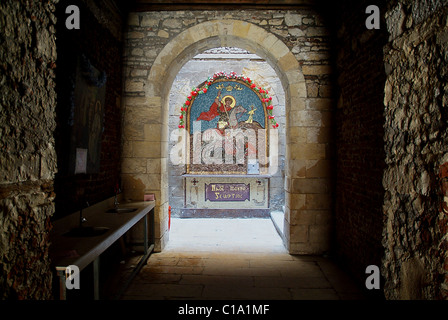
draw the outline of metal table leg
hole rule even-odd
[[[115,299],[119,299],[120,297],[127,288],[136,275],[141,269],[143,265],[144,265],[154,249],[154,208],[143,218],[144,220],[144,253],[142,257],[139,261],[137,265],[132,272],[125,283],[119,291],[115,298]],[[148,219],[151,218],[150,223],[151,241],[152,242],[149,246],[148,239]],[[147,217],[151,214],[151,217]]]
[[[146,255],[148,250],[148,218],[148,214],[146,214],[144,218],[144,235],[143,233],[144,239],[144,255]]]
[[[59,299],[62,300],[66,300],[66,277],[65,270],[57,269],[57,271],[59,279]]]
[[[93,272],[94,290],[94,300],[99,300],[99,255],[93,262]]]

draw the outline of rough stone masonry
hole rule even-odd
[[[27,5],[19,1],[2,1],[0,5],[0,24],[2,29],[0,45],[0,169],[0,298],[31,299],[47,299],[51,297],[51,282],[52,278],[48,254],[49,244],[50,218],[54,212],[54,204],[53,181],[56,170],[56,156],[54,147],[55,111],[56,99],[54,73],[56,58],[55,33],[55,1],[33,2]]]
[[[443,198],[439,176],[440,168],[448,162],[448,14],[448,8],[439,1],[429,4],[424,1],[408,2],[399,0],[396,5],[390,7],[386,15],[387,27],[390,35],[389,42],[384,49],[387,78],[384,93],[385,115],[385,133],[386,169],[382,178],[385,190],[383,243],[385,250],[382,272],[386,279],[385,296],[389,299],[448,299],[448,268],[447,213],[440,210]]]

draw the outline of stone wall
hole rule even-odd
[[[184,65],[174,80],[169,99],[170,111],[169,127],[171,132],[175,132],[178,127],[179,121],[180,109],[193,87],[197,87],[201,82],[211,76],[216,72],[224,71],[228,73],[232,71],[250,78],[258,85],[268,90],[275,107],[273,111],[277,121],[280,125],[278,130],[281,138],[279,142],[279,166],[277,172],[270,180],[270,209],[282,211],[285,197],[284,193],[285,131],[285,99],[283,87],[273,68],[264,60],[254,54],[234,48],[219,48],[208,50],[202,54],[198,55]],[[174,165],[170,160],[169,165],[169,203],[173,217],[178,216],[179,209],[184,207],[183,174],[185,170],[184,165]],[[174,139],[170,140],[169,146],[170,150],[177,142],[177,134]]]
[[[51,285],[52,277],[48,255],[49,243],[50,218],[54,211],[53,181],[56,170],[55,141],[53,135],[55,128],[55,109],[56,103],[55,82],[56,51],[55,42],[55,1],[32,1],[28,2],[8,0],[0,2],[0,23],[1,27],[0,40],[0,102],[0,181],[0,299],[48,299],[51,295]]]
[[[330,32],[322,16],[312,10],[303,9],[295,11],[272,10],[204,11],[167,11],[131,13],[128,20],[128,30],[126,35],[125,72],[125,117],[124,121],[122,178],[125,186],[126,198],[141,199],[146,191],[156,193],[156,250],[161,250],[168,239],[168,191],[167,162],[169,133],[168,129],[168,92],[176,75],[184,63],[205,50],[217,47],[234,46],[250,51],[267,60],[277,73],[285,91],[286,128],[285,195],[285,243],[291,253],[321,253],[329,250],[330,243],[332,195],[331,176],[331,111],[334,102],[331,76],[332,72],[330,57]]]
[[[51,229],[51,219],[78,209],[80,199],[72,196],[79,194],[74,186],[81,187],[92,203],[101,201],[113,195],[114,185],[119,178],[120,164],[120,139],[122,75],[120,61],[122,56],[121,37],[122,24],[120,13],[110,1],[105,1],[100,9],[93,1],[2,1],[0,7],[1,42],[0,46],[1,68],[1,84],[0,133],[2,137],[0,159],[1,176],[0,193],[0,297],[10,299],[47,299],[52,297],[52,275],[49,256],[49,233]],[[67,176],[64,170],[67,153],[63,146],[70,142],[63,110],[68,110],[67,91],[67,73],[74,64],[73,52],[83,51],[103,69],[108,73],[108,87],[106,95],[106,125],[102,140],[101,173],[95,176]],[[70,4],[76,4],[81,10],[81,29],[68,31],[65,27],[65,8]],[[59,215],[55,213],[55,197],[60,205]],[[101,45],[91,46],[93,42]]]
[[[383,220],[382,208],[384,193],[382,177],[385,166],[385,156],[383,140],[384,132],[383,98],[385,75],[383,59],[383,48],[387,40],[387,31],[382,17],[379,30],[368,30],[365,26],[365,8],[371,3],[367,1],[346,1],[342,4],[338,4],[336,9],[339,13],[337,23],[336,62],[337,66],[339,94],[336,115],[336,144],[337,168],[335,203],[335,233],[336,239],[335,252],[339,260],[345,264],[362,286],[365,280],[365,270],[368,265],[380,265],[383,254],[382,240]],[[385,0],[382,5],[376,2],[383,9]]]
[[[389,41],[384,50],[387,79],[384,91],[385,117],[385,135],[386,167],[383,180],[385,190],[383,243],[385,250],[382,272],[387,280],[385,284],[385,294],[387,299],[446,299],[448,295],[447,214],[442,208],[443,195],[439,176],[448,161],[448,133],[447,128],[448,112],[448,7],[445,1],[400,1],[390,2],[386,16],[387,28],[390,34]]]

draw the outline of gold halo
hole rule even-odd
[[[224,96],[221,100],[221,102],[224,106],[225,104],[225,99],[228,97],[232,99],[231,108],[234,108],[235,104],[236,106],[236,101],[234,97],[230,95],[228,95]]]

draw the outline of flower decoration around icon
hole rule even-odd
[[[222,72],[216,72],[213,76],[208,78],[203,84],[200,88],[194,86],[181,108],[181,113],[179,117],[179,121],[178,128],[185,128],[185,116],[194,99],[199,95],[207,93],[209,87],[216,81],[222,79],[233,79],[242,81],[250,86],[251,89],[259,93],[261,97],[262,102],[266,103],[267,114],[268,112],[268,118],[271,122],[271,126],[275,129],[279,127],[279,125],[275,119],[273,113],[272,96],[270,96],[268,90],[258,86],[248,77],[238,75],[234,72],[228,73]]]

